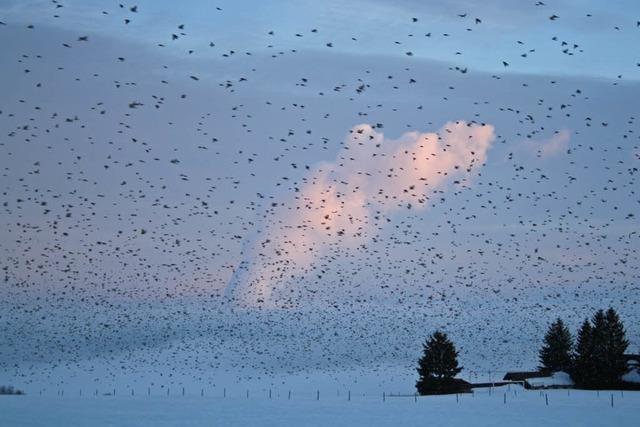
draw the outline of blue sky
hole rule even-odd
[[[191,1],[178,8],[169,1],[138,2],[140,13],[136,15],[119,8],[116,3],[69,1],[59,10],[46,1],[5,1],[3,15],[6,20],[21,22],[40,22],[69,29],[95,32],[125,39],[130,42],[149,43],[166,41],[169,29],[187,22],[188,41],[175,43],[177,49],[201,45],[215,39],[219,47],[243,51],[270,50],[265,47],[270,43],[281,48],[326,49],[326,42],[332,42],[336,51],[357,55],[381,55],[400,56],[411,50],[419,58],[448,62],[490,72],[510,72],[590,76],[595,77],[638,79],[637,58],[632,54],[638,40],[637,26],[638,8],[634,1],[599,2],[595,1],[551,1],[537,7],[535,2],[515,2],[496,0],[480,3],[461,0],[424,2],[420,1],[385,2],[376,0],[334,1],[315,2],[307,0],[266,2]],[[119,20],[125,16],[136,16],[130,26],[123,30]],[[501,61],[509,61],[511,69],[505,71]],[[264,37],[270,31],[274,31],[273,37]],[[553,15],[559,16],[557,20],[547,19]],[[561,52],[569,48],[570,56]],[[52,14],[59,14],[59,18],[51,19]],[[476,25],[475,18],[483,21]]]

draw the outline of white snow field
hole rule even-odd
[[[270,399],[267,390],[251,391],[248,399],[244,391],[227,392],[226,398],[218,394],[201,396],[200,392],[175,395],[98,396],[90,395],[61,396],[55,393],[20,396],[0,396],[0,425],[7,427],[63,426],[67,427],[174,426],[431,426],[640,426],[640,392],[559,390],[527,391],[518,386],[512,385],[492,389],[477,389],[474,394],[420,397],[397,397],[377,395],[365,395],[352,393],[349,401],[347,392],[322,390],[318,399],[317,391],[293,392],[289,400],[288,390],[273,390]]]

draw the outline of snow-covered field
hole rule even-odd
[[[492,389],[479,389],[472,395],[425,397],[388,397],[383,401],[382,395],[352,393],[349,401],[347,391],[320,390],[319,401],[317,391],[293,392],[289,400],[288,390],[273,390],[271,399],[266,391],[251,391],[249,397],[239,390],[229,391],[225,398],[221,395],[201,397],[199,393],[166,396],[158,395],[75,396],[50,394],[19,396],[0,396],[0,425],[9,427],[56,426],[155,426],[359,426],[486,426],[507,425],[530,426],[635,426],[640,425],[640,392],[581,391],[573,390],[527,391],[514,385]]]

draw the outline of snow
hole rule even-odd
[[[638,368],[634,368],[636,369],[632,369],[621,378],[625,381],[635,383],[640,383],[640,372]]]
[[[194,427],[218,425],[231,426],[325,426],[376,426],[380,425],[479,426],[512,425],[525,426],[602,426],[609,425],[624,426],[639,425],[640,392],[602,392],[575,390],[528,391],[519,386],[512,385],[491,389],[478,389],[472,394],[419,397],[414,401],[414,396],[394,397],[370,394],[352,393],[350,401],[345,390],[320,390],[319,401],[315,390],[294,390],[289,401],[287,389],[273,389],[271,400],[265,390],[252,390],[248,399],[244,390],[229,390],[224,398],[219,390],[200,396],[200,390],[169,396],[140,393],[132,396],[119,393],[115,396],[71,395],[69,391],[62,396],[50,391],[42,395],[4,396],[0,398],[1,425],[10,427],[67,426],[141,426],[190,426]]]
[[[565,386],[573,386],[574,384],[569,374],[565,372],[559,371],[560,372],[555,372],[549,377],[532,378],[526,381],[532,386],[535,387],[542,387]]]

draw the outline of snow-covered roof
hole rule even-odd
[[[575,385],[573,381],[568,373],[560,371],[561,372],[554,372],[551,376],[528,379],[526,382],[534,388],[562,387]]]

